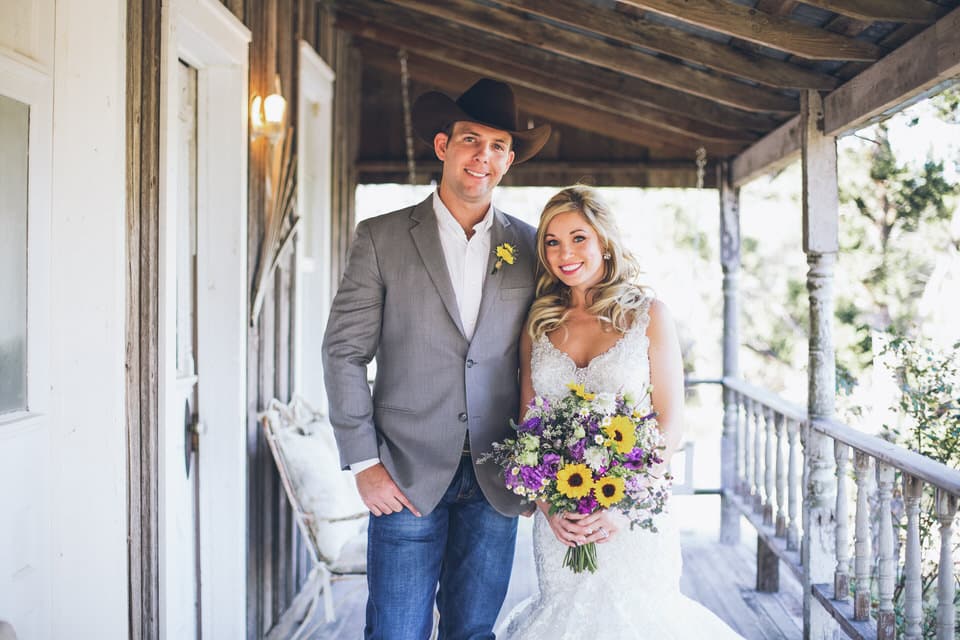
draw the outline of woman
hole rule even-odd
[[[639,409],[646,414],[651,402],[666,443],[665,461],[677,447],[682,433],[683,391],[682,361],[674,324],[665,306],[634,282],[639,265],[623,245],[611,212],[591,187],[578,185],[561,190],[546,204],[536,233],[541,274],[521,344],[521,406],[526,406],[536,394],[557,398],[568,393],[567,383],[583,384],[589,392],[631,392],[635,398],[647,398]],[[588,515],[562,513],[551,516],[547,503],[540,503],[534,525],[534,551],[540,593],[512,611],[498,637],[525,640],[551,640],[584,636],[614,638],[740,638],[712,613],[679,592],[681,557],[677,528],[668,514],[657,516],[657,532],[630,528],[625,516],[612,509]],[[578,574],[562,566],[567,547],[591,542],[597,543],[598,571]]]

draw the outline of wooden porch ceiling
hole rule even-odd
[[[960,0],[544,0],[337,0],[336,27],[352,34],[364,62],[364,86],[393,87],[364,102],[359,163],[359,182],[406,182],[407,160],[402,123],[399,50],[405,50],[414,94],[431,88],[456,96],[482,75],[507,80],[515,87],[520,110],[530,125],[550,121],[557,133],[546,149],[511,180],[514,184],[559,184],[591,175],[598,184],[652,186],[692,186],[696,148],[704,147],[711,161],[737,158],[743,171],[790,153],[802,90],[819,90],[829,98],[851,84],[922,31],[956,16]],[[958,72],[955,50],[949,63],[903,83],[931,84]],[[437,169],[431,150],[417,141],[416,156],[426,179]],[[833,117],[842,128],[866,115],[848,107],[848,114]],[[929,47],[944,47],[936,37]],[[900,65],[885,72],[903,72]]]

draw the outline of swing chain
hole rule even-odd
[[[696,189],[702,189],[704,185],[705,170],[707,163],[707,150],[702,146],[696,150],[696,158],[695,162],[696,166]]]
[[[409,75],[407,65],[408,61],[406,49],[401,49],[398,53],[401,72],[401,82],[406,151],[407,159],[408,180],[411,185],[416,184],[416,166],[414,152],[414,145],[410,104],[409,95]]]

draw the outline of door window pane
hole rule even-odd
[[[25,410],[27,405],[27,206],[29,106],[0,94],[0,413]]]

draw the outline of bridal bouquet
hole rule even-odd
[[[492,452],[481,458],[481,462],[492,460],[503,468],[506,488],[530,501],[544,500],[550,504],[550,515],[560,512],[592,513],[602,508],[617,508],[628,516],[632,528],[638,526],[655,532],[654,516],[662,512],[669,493],[669,473],[657,478],[654,466],[663,462],[659,454],[665,446],[653,412],[643,416],[634,409],[639,403],[628,394],[590,393],[582,385],[568,384],[569,394],[552,401],[538,395],[531,401],[521,425],[511,422],[517,436],[494,444]],[[568,548],[563,564],[577,573],[597,570],[595,543]]]

